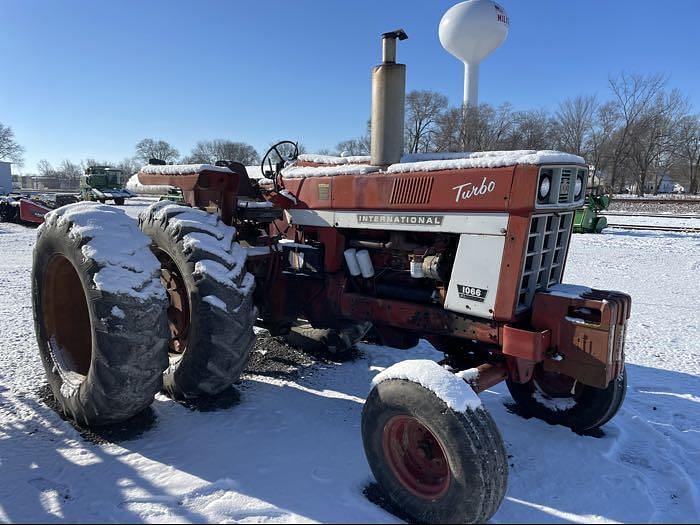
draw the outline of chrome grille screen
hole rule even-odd
[[[526,255],[522,270],[518,298],[517,311],[521,311],[531,306],[535,293],[561,282],[564,265],[573,222],[574,211],[536,215],[531,218]]]

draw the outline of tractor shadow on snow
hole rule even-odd
[[[65,414],[56,400],[48,384],[45,384],[35,392],[41,402],[54,411],[65,421],[69,423],[85,440],[98,445],[107,444],[117,444],[127,442],[138,438],[155,427],[157,419],[153,409],[149,407],[133,417],[123,422],[92,428],[83,427]]]
[[[104,453],[100,444],[118,442],[127,452],[173,468],[206,481],[211,488],[197,489],[204,495],[219,490],[223,479],[236,479],[236,491],[317,521],[359,521],[380,519],[370,509],[378,507],[401,519],[406,519],[399,509],[393,508],[384,493],[371,478],[362,453],[359,424],[363,398],[376,371],[369,368],[379,362],[375,349],[363,349],[359,360],[341,366],[295,350],[277,340],[267,341],[262,333],[241,386],[242,399],[234,388],[210,407],[188,407],[158,396],[153,409],[111,430],[89,431],[73,425],[103,463],[85,467],[69,464],[70,469],[91,471],[100,486],[113,485],[117,488],[118,477],[128,477],[147,487],[154,503],[166,490],[145,479],[140,472]],[[611,489],[604,480],[613,464],[619,466],[623,478],[638,472],[641,467],[630,460],[630,443],[643,451],[668,434],[670,449],[679,443],[700,453],[700,448],[682,437],[700,431],[700,377],[629,364],[630,381],[626,403],[617,418],[607,425],[603,434],[586,445],[581,440],[591,439],[533,420],[514,418],[509,407],[511,400],[502,384],[482,397],[502,431],[508,449],[511,474],[508,493],[496,518],[500,521],[559,521],[556,516],[536,506],[579,515],[598,515],[615,521],[637,521],[645,519],[645,506],[607,504],[600,494]],[[533,490],[528,462],[543,457],[566,458],[572,469],[589,466],[596,475],[587,482],[567,488],[571,470],[550,471],[548,481],[556,490]],[[44,426],[40,432],[46,433],[46,405],[52,408],[50,392],[45,386],[41,404],[34,403],[35,418],[25,424]],[[207,517],[184,503],[166,503],[174,517],[206,522]],[[325,503],[340,489],[356,493],[351,505],[340,509]],[[3,510],[12,521],[27,521],[23,509],[2,503]],[[55,461],[65,461],[58,451],[71,438],[70,433],[55,442]],[[412,352],[395,351],[395,361],[413,357]],[[122,509],[131,520],[143,518],[128,508]],[[191,455],[192,446],[205,447],[206,454]],[[688,495],[680,494],[674,505],[688,504]],[[334,487],[327,479],[347,479],[344,485]],[[281,384],[256,380],[254,376],[282,380]],[[323,396],[326,389],[339,393],[345,398]],[[664,477],[648,489],[661,489]],[[175,497],[177,501],[187,501],[188,494]],[[646,431],[632,433],[641,424]],[[581,456],[571,459],[571,450]],[[360,501],[372,502],[368,509]],[[180,407],[193,411],[188,416]],[[17,438],[27,433],[18,431]]]

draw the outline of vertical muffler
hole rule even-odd
[[[400,162],[403,153],[406,65],[396,63],[396,54],[397,40],[404,40],[408,38],[404,30],[399,30],[382,34],[382,63],[374,67],[372,73],[371,149],[371,164],[377,166],[386,166]]]

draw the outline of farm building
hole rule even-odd
[[[10,193],[12,190],[12,186],[11,163],[7,162],[0,161],[0,195]]]

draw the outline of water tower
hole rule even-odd
[[[479,63],[504,42],[508,34],[509,24],[508,17],[504,9],[498,4],[491,0],[468,0],[455,5],[444,14],[439,25],[439,36],[442,46],[450,53],[463,62],[465,67],[464,86],[464,103],[469,106],[478,106]]]

